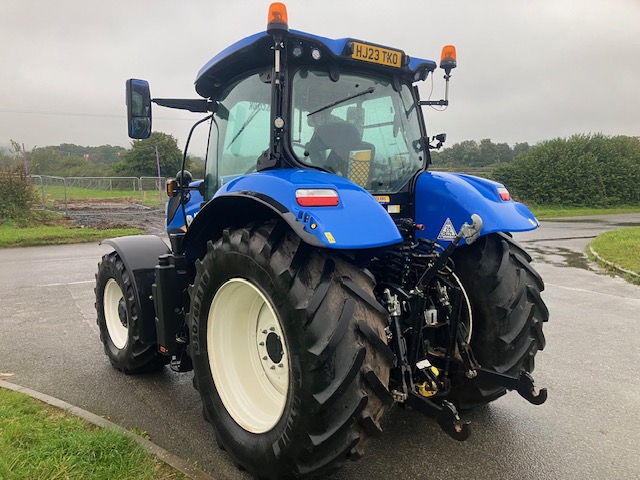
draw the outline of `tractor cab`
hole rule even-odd
[[[436,69],[436,62],[408,56],[404,51],[349,38],[331,39],[288,28],[286,10],[283,4],[273,3],[270,9],[267,30],[247,37],[228,47],[209,61],[196,76],[195,89],[205,100],[153,99],[159,105],[205,112],[213,111],[203,192],[206,200],[213,198],[219,189],[232,180],[253,172],[281,168],[312,169],[343,177],[374,194],[399,192],[417,172],[425,169],[428,162],[428,143],[415,82],[423,80]],[[455,65],[455,50],[449,45],[443,65],[448,74]],[[130,128],[130,132],[148,134],[150,121],[141,122],[145,128]]]
[[[404,52],[349,39],[332,40],[297,31],[291,31],[282,36],[279,73],[273,74],[274,40],[267,32],[246,38],[228,49],[222,58],[216,57],[203,68],[196,81],[196,88],[201,95],[209,95],[217,101],[216,125],[211,131],[206,184],[210,196],[228,180],[255,170],[274,168],[311,168],[341,176],[372,192],[396,192],[426,163],[425,132],[412,83],[415,78],[423,78],[437,66],[433,62],[409,58]],[[245,72],[237,73],[227,65],[229,57],[235,59],[234,64],[247,65]]]
[[[286,112],[271,119],[271,88],[269,74],[252,73],[228,86],[218,99],[219,107],[215,115],[217,126],[211,129],[207,176],[207,189],[211,195],[229,179],[257,170],[272,168],[310,168],[335,174],[346,178],[372,192],[395,192],[425,163],[423,134],[413,93],[409,85],[398,84],[395,90],[392,78],[356,70],[348,63],[329,65],[302,63],[289,67],[285,90],[288,98]],[[273,136],[274,150],[270,150],[270,136]]]

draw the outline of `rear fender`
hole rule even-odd
[[[155,280],[155,267],[158,263],[158,257],[171,252],[167,246],[159,237],[151,235],[143,235],[141,236],[133,236],[121,237],[105,240],[100,243],[112,246],[122,260],[127,270],[132,276],[134,293],[136,297],[136,302],[140,309],[138,321],[138,331],[141,342],[148,345],[157,343],[155,320],[155,310],[152,298],[152,291],[151,287]]]
[[[416,223],[423,224],[425,228],[417,233],[418,237],[435,240],[445,245],[449,243],[465,222],[471,223],[471,214],[479,214],[483,221],[483,225],[480,235],[484,235],[497,232],[519,232],[537,229],[540,223],[526,206],[511,199],[506,201],[501,199],[498,190],[503,185],[493,181],[469,175],[440,172],[425,172],[417,178],[415,193]]]
[[[357,250],[381,247],[401,242],[402,238],[394,222],[381,205],[364,189],[341,177],[325,172],[303,169],[282,169],[241,176],[224,185],[194,219],[185,238],[185,251],[189,259],[202,257],[206,248],[206,241],[218,239],[227,226],[241,226],[252,221],[261,221],[271,218],[282,218],[303,241],[315,247],[345,250]],[[301,207],[296,200],[296,189],[331,188],[339,193],[339,205],[330,207]]]

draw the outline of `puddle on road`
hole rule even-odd
[[[585,253],[577,252],[567,248],[548,245],[532,244],[528,244],[527,250],[532,257],[536,260],[551,264],[555,266],[566,267],[570,267],[593,271],[595,270],[595,266],[587,257]]]

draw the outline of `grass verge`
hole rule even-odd
[[[530,206],[530,208],[534,214],[538,219],[548,219],[565,217],[614,214],[631,213],[640,213],[640,206],[623,206],[612,208],[571,207],[555,206]]]
[[[121,228],[79,227],[70,219],[46,212],[34,212],[33,218],[26,222],[5,221],[0,226],[0,248],[20,247],[31,246],[90,242],[99,241],[105,238],[128,235],[133,235],[143,233],[139,228]]]
[[[590,252],[589,247],[590,247],[603,259],[617,266],[640,275],[640,227],[633,227],[607,232],[597,237],[589,246],[587,251]],[[618,271],[614,272],[623,276],[633,283],[640,285],[640,277]],[[605,264],[605,268],[611,268]]]
[[[0,388],[0,478],[9,480],[36,479],[109,479],[119,478],[136,480],[159,479],[186,479],[186,477],[144,450],[124,434],[98,428],[65,412],[41,403],[23,394]]]

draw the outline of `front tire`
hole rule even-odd
[[[190,333],[190,352],[194,365],[194,383],[202,398],[205,418],[213,425],[219,445],[226,449],[238,466],[261,478],[279,479],[321,474],[335,469],[348,458],[358,458],[368,437],[381,431],[379,422],[385,407],[393,401],[387,389],[391,364],[386,354],[386,312],[373,298],[373,282],[364,272],[338,257],[304,244],[283,222],[273,222],[226,231],[216,243],[209,242],[206,255],[196,263],[196,278],[191,290]]]
[[[139,341],[138,326],[140,308],[135,295],[132,276],[125,266],[118,253],[113,252],[103,256],[102,260],[98,266],[95,291],[96,299],[97,322],[105,352],[113,366],[117,369],[127,374],[134,374],[158,370],[168,363],[169,358],[158,353],[155,345],[144,345]]]
[[[549,312],[540,295],[545,286],[540,276],[530,265],[531,257],[507,234],[492,234],[481,237],[473,244],[460,247],[453,255],[458,275],[469,297],[473,316],[473,331],[471,339],[471,346],[476,359],[481,366],[503,374],[517,376],[522,369],[532,373],[536,353],[544,348],[546,342],[543,332],[543,323],[549,320]],[[468,409],[491,402],[506,393],[505,388],[466,377],[460,368],[452,381],[452,389],[447,398],[462,409]]]

